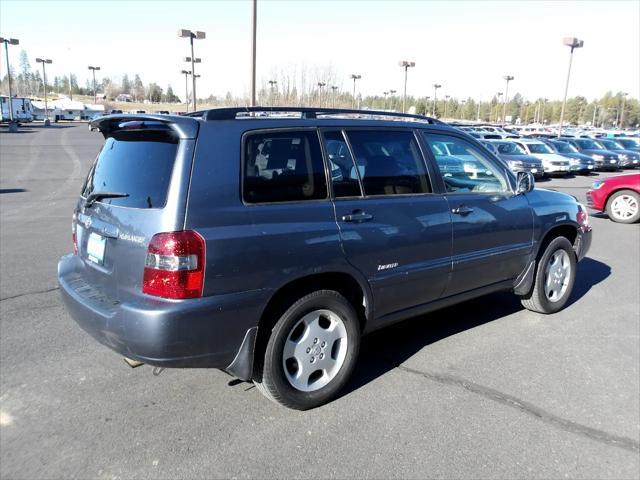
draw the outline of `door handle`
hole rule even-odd
[[[461,205],[456,208],[455,208],[450,211],[454,214],[461,215],[465,215],[469,214],[473,212],[473,209],[465,205]]]
[[[341,219],[344,222],[355,222],[355,223],[367,221],[373,219],[373,215],[364,212],[359,210],[355,210],[352,214],[343,215]]]

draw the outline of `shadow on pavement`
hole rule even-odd
[[[413,318],[371,333],[362,339],[360,355],[353,376],[340,396],[347,395],[397,367],[425,347],[446,338],[482,325],[519,311],[523,309],[517,296],[509,292],[500,292],[475,299],[429,314]],[[590,258],[585,258],[579,264],[573,291],[567,306],[571,305],[588,293],[591,287],[601,282],[610,275],[611,270],[608,265]]]
[[[22,188],[10,188],[6,189],[0,189],[0,194],[4,194],[17,193],[27,192],[27,190]]]

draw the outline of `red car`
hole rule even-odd
[[[591,190],[587,191],[587,204],[589,207],[599,211],[606,211],[610,219],[616,222],[625,223],[634,223],[640,221],[640,173],[634,173],[614,176],[603,180],[598,180],[593,183]]]

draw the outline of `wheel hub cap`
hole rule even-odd
[[[615,217],[619,219],[626,220],[634,216],[638,211],[639,206],[637,200],[633,197],[629,195],[621,195],[613,200],[611,207],[612,212]]]
[[[555,302],[563,298],[567,290],[571,276],[571,265],[569,256],[565,250],[557,250],[551,256],[547,264],[545,272],[545,283],[544,288],[546,297],[551,301]]]
[[[282,359],[285,376],[291,385],[298,390],[308,392],[317,390],[328,384],[338,373],[344,362],[347,350],[347,332],[343,321],[337,314],[329,310],[319,309],[304,315],[292,328],[285,342]]]

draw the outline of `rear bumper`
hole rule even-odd
[[[268,292],[260,290],[176,301],[157,298],[142,294],[129,301],[120,303],[103,295],[93,286],[87,285],[79,272],[81,262],[74,254],[60,258],[58,266],[58,280],[63,301],[69,313],[79,326],[102,344],[122,355],[151,365],[165,367],[208,367],[225,369],[232,364],[249,329],[256,327]]]

